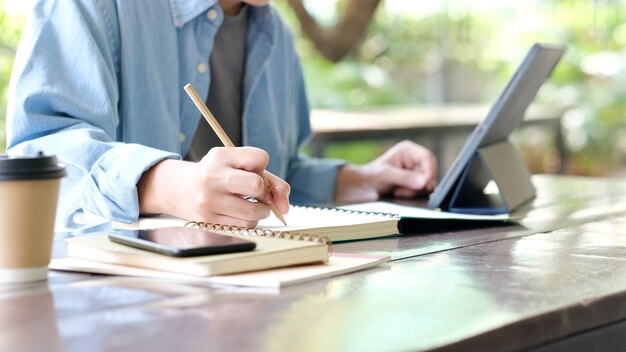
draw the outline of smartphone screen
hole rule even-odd
[[[114,233],[108,235],[109,239],[115,242],[142,249],[173,256],[196,256],[237,252],[253,250],[256,246],[256,242],[231,236],[180,226],[182,227],[170,227],[129,231],[121,231]]]

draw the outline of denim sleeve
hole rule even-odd
[[[22,154],[42,151],[47,154],[55,154],[67,167],[68,175],[62,182],[59,212],[68,215],[81,208],[116,221],[130,222],[137,219],[139,212],[136,184],[144,171],[165,158],[179,158],[179,155],[135,144],[121,143],[123,132],[120,128],[119,99],[119,29],[114,1],[86,1],[40,0],[35,5],[23,31],[9,88],[9,105],[7,114],[8,148],[9,154]]]
[[[344,160],[322,159],[309,157],[302,154],[299,154],[292,157],[289,164],[287,180],[292,188],[291,198],[291,202],[295,204],[331,204],[334,200],[338,169],[346,163]],[[298,120],[298,145],[301,147],[308,142],[311,135],[310,118],[310,113],[307,100],[304,81],[299,61],[295,56],[295,71],[297,76],[295,93],[296,97],[295,115]]]

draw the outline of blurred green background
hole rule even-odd
[[[19,41],[22,26],[26,17],[25,12],[26,6],[15,6],[20,2],[13,0],[0,0],[0,9],[0,152],[4,152],[6,148],[6,135],[5,131],[6,119],[7,94],[11,71],[14,59],[16,47]]]
[[[285,0],[273,1],[293,29],[303,64],[311,107],[341,110],[365,110],[374,107],[414,104],[427,105],[457,103],[493,103],[533,42],[558,43],[568,46],[566,54],[548,82],[540,92],[538,102],[568,107],[561,124],[569,156],[565,168],[567,173],[585,175],[619,175],[626,166],[626,0],[530,0],[526,1],[502,0],[434,0],[430,1],[382,0],[367,31],[350,54],[337,63],[326,61],[302,33],[297,19]],[[21,27],[30,1],[0,0],[0,151],[5,149],[5,117],[9,76]],[[516,133],[515,142],[519,145],[532,172],[555,172],[554,157],[554,141],[549,133],[536,128],[530,128]],[[370,141],[332,145],[326,151],[326,156],[345,158],[355,162],[367,162],[388,146]],[[332,25],[340,18],[345,5],[343,0],[304,0],[307,9],[321,24]]]

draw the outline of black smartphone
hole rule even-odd
[[[247,251],[253,250],[256,246],[255,242],[240,238],[181,226],[179,227],[171,227],[125,231],[121,231],[107,235],[111,241],[129,246],[175,257],[185,257],[218,254]]]

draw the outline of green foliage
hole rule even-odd
[[[361,109],[373,106],[401,104],[435,104],[451,102],[493,102],[533,42],[559,43],[567,46],[567,53],[537,98],[540,102],[573,107],[565,116],[563,127],[567,146],[570,150],[568,173],[601,175],[623,166],[626,158],[626,88],[626,0],[619,0],[606,2],[562,0],[507,2],[491,8],[480,1],[467,3],[462,9],[459,2],[450,1],[448,9],[443,6],[437,11],[422,14],[409,12],[393,13],[382,3],[360,46],[339,64],[333,65],[323,59],[300,32],[292,14],[285,6],[280,8],[295,28],[312,107],[316,108]],[[328,155],[364,160],[374,158],[374,154],[355,156],[350,146],[343,154],[340,147],[330,148]],[[553,154],[547,145],[530,147],[543,149],[528,152],[539,157]],[[363,154],[372,153],[372,148],[362,147]],[[545,168],[533,171],[553,171]],[[552,163],[544,160],[535,164]]]
[[[19,16],[8,16],[1,5],[0,7],[0,152],[5,152],[6,148],[6,137],[5,133],[7,100],[7,93],[11,71],[13,64],[15,54],[15,50],[17,46],[23,24],[24,18]]]
[[[626,146],[622,141],[626,135],[626,5],[621,1],[598,5],[590,10],[577,2],[560,10],[561,35],[569,45],[569,51],[561,68],[554,77],[555,84],[562,86],[565,92],[575,97],[574,108],[565,117],[564,125],[567,143],[572,153],[572,161],[569,172],[588,175],[604,175],[625,164]]]
[[[301,55],[311,104],[313,108],[362,109],[374,106],[405,104],[436,104],[452,102],[492,103],[533,42],[564,43],[568,51],[538,98],[542,102],[573,107],[565,116],[563,126],[566,142],[571,151],[569,173],[603,175],[625,164],[626,154],[626,0],[599,1],[551,0],[523,1],[510,1],[487,7],[483,1],[464,2],[454,1],[441,2],[439,10],[426,12],[427,4],[413,5],[406,1],[407,11],[393,11],[386,0],[382,2],[366,34],[355,50],[337,65],[322,58],[300,31],[298,22],[284,1],[273,1],[294,29],[298,50]],[[8,84],[15,51],[25,15],[8,16],[0,0],[0,152],[5,150],[5,118]],[[345,158],[357,162],[366,162],[382,151],[382,146],[369,142],[330,147],[328,156]],[[519,137],[522,144],[532,133],[523,133]],[[547,155],[550,151],[534,150],[535,155]],[[337,12],[343,2],[337,1]]]

